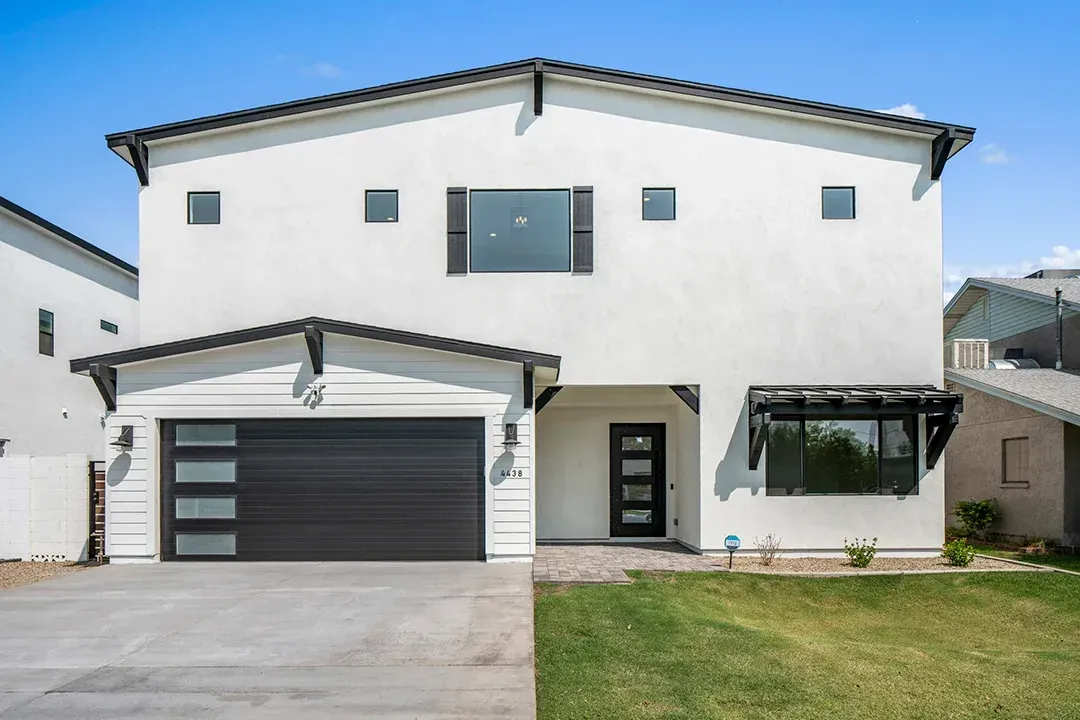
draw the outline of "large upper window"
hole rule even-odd
[[[917,492],[916,420],[913,416],[850,418],[774,416],[769,428],[766,473],[767,495],[894,494],[908,494]]]
[[[472,272],[568,272],[570,268],[571,230],[570,190],[473,190],[470,194],[470,264]]]

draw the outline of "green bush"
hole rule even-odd
[[[849,558],[852,565],[858,568],[865,568],[869,566],[876,553],[876,545],[878,538],[874,537],[870,543],[867,543],[865,538],[860,542],[858,537],[850,544],[845,537],[845,552]]]
[[[985,538],[990,525],[1000,517],[995,499],[988,499],[979,501],[958,501],[954,507],[954,514],[960,522],[965,535],[981,538]]]
[[[967,567],[973,560],[977,550],[963,539],[958,539],[944,545],[942,553],[942,556],[947,559],[950,565],[962,567]]]

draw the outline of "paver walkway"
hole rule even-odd
[[[561,544],[537,545],[533,566],[533,578],[535,582],[600,583],[630,583],[624,570],[695,571],[713,571],[718,558],[701,556],[676,543],[650,543],[634,544],[597,542],[592,544]]]

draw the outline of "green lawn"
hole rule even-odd
[[[1023,554],[1008,550],[1004,550],[986,546],[976,545],[978,552],[983,554],[1018,560],[1026,562],[1051,566],[1073,571],[1080,572],[1080,555],[1058,555],[1054,554],[1040,555]]]
[[[1022,572],[919,576],[810,579],[720,573],[636,574],[633,585],[538,586],[536,593],[536,659],[539,720],[570,718],[748,718],[857,720],[976,718],[1080,718],[1080,578],[1062,574]]]

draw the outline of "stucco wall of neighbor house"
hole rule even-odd
[[[96,459],[104,459],[103,402],[90,378],[70,374],[68,359],[138,345],[138,280],[132,275],[0,209],[0,338],[0,438],[9,438],[4,454],[53,456],[77,453]],[[54,313],[54,356],[38,354],[38,312],[40,308]],[[99,328],[101,318],[117,324],[120,332],[116,336]]]
[[[958,524],[951,510],[958,500],[996,499],[1002,516],[992,530],[1008,535],[1049,538],[1060,542],[1063,533],[1065,514],[1065,451],[1063,422],[1057,419],[983,392],[958,384],[958,390],[963,393],[965,410],[946,450],[946,502],[950,527]],[[1003,439],[1029,437],[1029,479],[1027,487],[1003,485]]]
[[[1064,527],[1062,538],[1062,544],[1074,547],[1080,547],[1080,427],[1067,423],[1063,423],[1065,451]]]
[[[852,126],[558,78],[546,78],[543,116],[533,116],[531,82],[519,79],[152,145],[150,185],[139,192],[144,340],[152,343],[283,320],[311,314],[559,354],[563,359],[559,382],[567,386],[700,384],[701,398],[697,535],[702,549],[718,549],[730,531],[749,537],[777,531],[794,547],[840,549],[844,535],[879,535],[889,548],[937,548],[944,518],[941,469],[926,474],[919,498],[771,498],[760,492],[765,474],[747,467],[746,392],[750,384],[941,384],[941,186],[929,180],[930,141]],[[446,276],[446,187],[567,189],[575,184],[594,187],[595,270],[591,273],[498,273]],[[400,194],[399,223],[364,224],[364,188],[397,188]],[[221,191],[221,225],[188,226],[184,214],[186,192]],[[642,187],[676,187],[677,221],[642,222]],[[821,187],[855,185],[857,220],[822,220]]]
[[[614,388],[566,387],[536,417],[537,482],[537,536],[539,540],[608,539],[610,524],[610,428],[611,424],[656,423],[665,424],[665,502],[667,536],[696,545],[697,537],[685,535],[694,524],[674,525],[674,518],[683,516],[682,496],[694,496],[697,479],[695,459],[689,455],[697,433],[696,416],[687,408],[688,419],[678,409],[682,403],[667,386]]]
[[[107,497],[106,550],[111,562],[153,561],[160,557],[159,525],[160,511],[160,419],[204,419],[329,417],[485,417],[487,422],[485,543],[489,559],[526,559],[534,553],[535,500],[533,490],[532,410],[523,408],[522,365],[328,334],[324,336],[323,399],[313,408],[307,400],[306,386],[315,380],[303,337],[299,335],[140,363],[118,369],[117,412],[109,417],[109,437],[116,439],[123,425],[133,425],[135,441],[128,451],[109,445],[106,472]],[[520,445],[509,451],[502,447],[505,422],[517,423]],[[520,477],[503,477],[501,470],[522,470]]]

